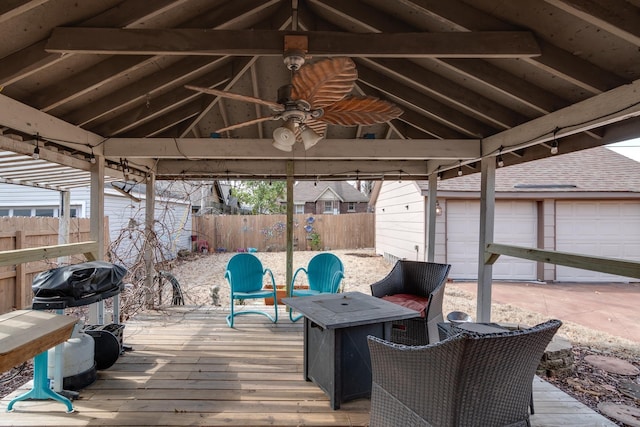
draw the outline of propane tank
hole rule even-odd
[[[63,345],[63,350],[62,361],[63,389],[76,391],[93,383],[97,377],[95,362],[95,344],[92,336],[81,331],[78,325],[74,330],[71,336]],[[48,378],[53,380],[55,364],[55,348],[48,350]]]

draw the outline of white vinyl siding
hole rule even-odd
[[[394,258],[424,261],[425,215],[424,210],[425,200],[415,182],[409,181],[384,181],[375,205],[376,221],[376,253],[383,255],[389,255]],[[417,252],[415,246],[419,246]]]

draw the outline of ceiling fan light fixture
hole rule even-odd
[[[276,139],[274,139],[272,143],[273,146],[278,149],[282,151],[291,152],[293,148],[293,145],[289,145],[288,143],[283,143],[283,142]]]
[[[284,151],[292,151],[292,148],[296,141],[296,138],[294,130],[295,128],[295,123],[291,120],[287,120],[282,126],[275,129],[273,133],[273,146],[278,149]]]
[[[303,125],[301,127],[301,138],[303,142],[305,150],[309,149],[315,145],[323,138],[322,136],[317,134],[314,130],[307,126]]]

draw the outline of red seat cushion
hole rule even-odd
[[[392,295],[383,296],[382,299],[402,306],[419,312],[421,317],[425,318],[425,311],[427,307],[428,303],[428,297],[423,297],[415,295],[407,294],[396,294]]]

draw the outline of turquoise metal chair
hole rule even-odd
[[[271,270],[267,268],[263,268],[261,261],[254,255],[249,253],[240,253],[235,255],[229,260],[224,277],[228,281],[231,291],[231,312],[226,318],[227,324],[233,328],[235,316],[250,314],[260,314],[265,316],[275,323],[278,321],[278,314],[275,279]],[[236,300],[260,299],[274,297],[274,317],[265,311],[257,310],[243,310],[239,312],[235,312],[234,304]],[[263,289],[263,280],[265,275],[269,275],[271,279],[272,289]]]
[[[312,258],[309,262],[307,268],[301,267],[296,270],[292,279],[289,296],[294,297],[298,297],[311,296],[323,293],[337,293],[340,289],[340,284],[344,276],[344,269],[342,261],[335,255],[331,253],[320,253]],[[299,273],[306,273],[309,289],[295,289],[296,279]],[[289,316],[293,323],[300,319],[302,315],[294,317],[290,309]]]

